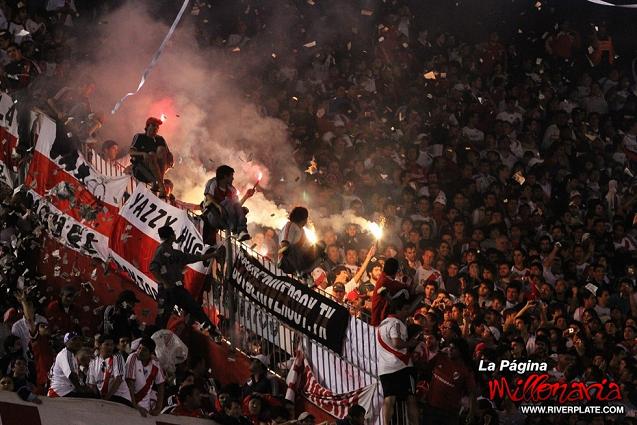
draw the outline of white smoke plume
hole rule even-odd
[[[198,203],[203,199],[203,187],[219,165],[227,164],[235,168],[235,185],[241,193],[254,185],[259,174],[264,174],[258,187],[267,190],[276,182],[278,193],[286,193],[286,205],[281,207],[258,192],[247,204],[251,211],[249,218],[251,222],[280,229],[287,216],[287,210],[299,201],[303,204],[297,183],[303,174],[294,164],[292,144],[289,140],[284,121],[266,116],[256,105],[264,102],[244,96],[246,86],[263,84],[256,78],[268,52],[242,56],[240,61],[228,57],[228,49],[201,49],[196,42],[197,33],[191,21],[186,19],[181,23],[142,90],[127,100],[115,115],[108,115],[101,133],[103,139],[114,139],[126,151],[134,134],[142,131],[147,117],[165,115],[166,119],[160,130],[175,156],[175,166],[166,176],[174,182],[176,196],[184,201]],[[169,27],[169,22],[162,22],[152,17],[144,2],[129,1],[91,29],[94,42],[91,60],[78,64],[80,71],[94,79],[97,85],[97,96],[92,109],[107,112],[121,96],[137,86],[139,78]],[[290,19],[284,12],[273,17],[272,30],[264,34],[261,40],[254,40],[256,48],[278,43],[279,59],[284,60],[286,45],[273,23]],[[328,224],[337,229],[356,218],[339,215],[327,218],[315,217],[315,221]],[[308,29],[308,37],[321,41],[337,35],[334,29],[322,33],[319,27]],[[356,16],[356,9],[341,10],[334,11],[351,32],[347,15]]]

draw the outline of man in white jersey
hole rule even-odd
[[[444,283],[441,272],[433,267],[435,259],[435,254],[432,248],[425,248],[422,257],[422,264],[416,270],[416,281],[423,286],[428,282],[432,281],[436,283],[439,289],[446,289]]]
[[[94,397],[94,394],[89,387],[81,384],[78,373],[79,367],[76,357],[76,353],[81,349],[81,338],[75,333],[71,332],[64,335],[64,340],[65,348],[60,351],[56,357],[55,362],[51,370],[51,384],[48,393],[48,397]]]
[[[165,378],[159,362],[153,356],[155,345],[154,341],[150,337],[146,337],[141,339],[139,346],[136,351],[129,356],[126,362],[126,370],[125,377],[129,390],[129,394],[132,406],[138,410],[143,417],[146,417],[149,413],[154,416],[159,415],[163,407]]]
[[[113,354],[114,348],[114,343],[113,338],[107,335],[100,335],[98,339],[99,349],[99,355],[90,361],[88,373],[88,384],[93,387],[94,391],[100,394],[102,399],[120,403],[131,406],[130,393],[127,385],[124,380],[125,366],[125,361],[122,355],[118,353]]]
[[[395,405],[397,400],[407,400],[409,424],[414,425],[418,424],[418,408],[415,398],[415,373],[412,361],[412,351],[420,343],[421,332],[408,339],[406,320],[413,312],[413,301],[404,296],[407,291],[401,291],[395,295],[390,304],[391,314],[381,322],[376,331],[378,344],[378,372],[384,395],[383,415],[385,424],[390,424],[394,413]]]

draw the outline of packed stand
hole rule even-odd
[[[457,423],[458,406],[465,404],[476,423],[539,423],[541,417],[522,418],[510,403],[493,404],[477,397],[486,391],[474,364],[479,360],[528,359],[548,362],[552,378],[569,381],[612,379],[620,383],[625,402],[637,404],[637,333],[635,201],[634,171],[637,160],[636,85],[621,59],[630,52],[616,51],[608,24],[561,21],[536,29],[537,39],[492,33],[484,40],[467,42],[443,30],[435,32],[419,24],[406,4],[391,2],[378,12],[377,35],[355,49],[344,39],[315,49],[308,62],[289,58],[258,82],[247,85],[265,113],[287,123],[299,167],[307,170],[303,187],[321,209],[298,211],[289,220],[302,226],[314,215],[338,214],[346,210],[372,221],[385,223],[382,240],[377,241],[356,223],[342,229],[318,228],[325,249],[299,258],[316,287],[350,308],[351,313],[382,329],[390,312],[397,328],[406,323],[410,337],[401,348],[412,355],[418,382],[416,394],[406,394],[389,379],[382,387],[409,399],[409,414],[433,423]],[[0,389],[16,391],[23,399],[37,402],[43,395],[103,398],[136,407],[142,415],[168,412],[190,416],[211,416],[221,424],[299,421],[311,424],[311,414],[296,415],[267,375],[266,360],[254,358],[250,383],[218,389],[204,361],[191,355],[168,380],[153,354],[155,343],[130,315],[136,296],[126,292],[98,318],[78,306],[78,287],[64,287],[59,295],[43,293],[33,262],[38,226],[29,216],[28,204],[19,193],[3,198],[2,290],[16,299],[2,296],[4,313]],[[7,29],[0,36],[5,68],[4,87],[20,100],[20,109],[38,105],[71,127],[69,149],[75,149],[99,128],[100,117],[91,110],[88,98],[94,87],[89,79],[51,95],[39,91],[37,75],[63,82],[65,29],[74,12],[66,6],[49,10],[19,4],[3,8]],[[252,234],[256,250],[278,262],[278,249],[296,241],[310,249],[302,234],[294,240],[267,227]],[[226,48],[250,52],[255,22],[241,22],[229,31]],[[392,369],[389,359],[380,368],[381,374],[408,373]],[[387,394],[384,414],[391,417],[394,395]],[[15,154],[18,161],[33,147],[23,143]],[[443,387],[455,371],[461,378],[451,389]],[[115,158],[113,143],[106,143],[102,154]],[[441,364],[450,377],[432,374]],[[556,417],[550,423],[568,423],[569,417]],[[275,185],[270,196],[285,198]],[[361,412],[354,408],[352,425]]]
[[[307,64],[293,55],[259,88],[266,112],[287,122],[299,167],[307,170],[304,186],[316,210],[292,212],[283,233],[267,227],[254,234],[255,250],[287,268],[289,244],[297,244],[302,253],[289,271],[312,275],[314,284],[376,327],[392,312],[388,299],[403,290],[420,302],[405,318],[415,336],[421,331],[424,341],[409,347],[419,353],[419,401],[428,420],[453,424],[462,403],[484,424],[499,414],[516,424],[525,420],[505,403],[494,406],[482,399],[475,403],[461,402],[462,395],[471,395],[474,402],[487,390],[473,368],[478,360],[529,359],[547,362],[553,379],[592,381],[606,377],[617,381],[629,406],[637,401],[635,370],[636,199],[635,184],[637,86],[628,66],[630,52],[615,49],[611,25],[602,21],[576,23],[558,15],[534,28],[533,40],[522,29],[503,38],[493,31],[483,40],[463,41],[451,33],[419,27],[408,5],[393,1],[378,18],[377,37],[355,52],[347,38],[315,48]],[[314,219],[346,211],[375,222],[385,219],[383,238],[378,242],[355,221],[343,228],[319,227],[317,233],[324,243],[324,252],[311,254],[317,248],[298,230]],[[450,361],[464,378],[446,398],[435,395],[442,388],[431,372],[449,349],[456,350]],[[241,51],[249,51],[251,40],[245,36]],[[275,190],[273,196],[285,202],[288,195]],[[553,423],[570,419],[552,418]]]

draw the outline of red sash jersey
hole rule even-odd
[[[378,362],[378,375],[384,375],[391,374],[399,371],[405,368],[413,366],[410,353],[406,348],[398,349],[391,345],[391,340],[395,338],[406,341],[408,337],[407,332],[407,327],[404,322],[395,316],[391,315],[383,320],[376,330],[376,339],[379,344],[377,352]]]
[[[371,326],[379,326],[382,321],[388,316],[388,303],[385,297],[378,294],[378,290],[383,287],[387,288],[389,295],[392,296],[404,288],[409,291],[410,287],[403,283],[393,279],[382,273],[381,274],[375,286],[372,297]]]
[[[218,186],[216,178],[212,178],[207,182],[204,193],[212,196],[216,203],[220,204],[223,200],[227,199],[231,199],[238,198],[237,190],[233,186],[229,186],[225,191]]]
[[[438,353],[431,361],[433,374],[427,394],[428,404],[433,407],[447,411],[457,411],[460,405],[461,399],[466,393],[474,391],[476,386],[474,377],[470,370],[459,360],[453,360],[444,353]]]

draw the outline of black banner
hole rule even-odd
[[[337,353],[341,354],[345,335],[350,318],[348,310],[334,301],[315,291],[295,280],[285,276],[279,276],[271,273],[256,259],[247,254],[243,249],[236,253],[231,282],[249,299],[275,316],[285,324],[298,331],[303,333]]]

